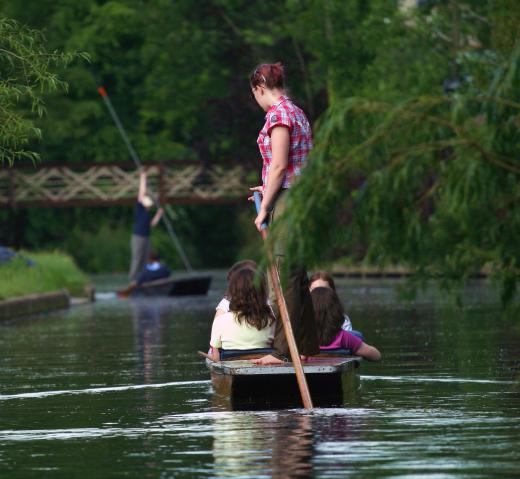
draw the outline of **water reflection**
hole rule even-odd
[[[157,350],[162,346],[162,322],[167,313],[169,308],[161,301],[150,301],[149,298],[135,298],[131,303],[133,315],[133,322],[135,338],[135,349],[138,357],[139,367],[143,376],[142,380],[143,384],[150,384],[153,380],[154,371],[157,369]],[[141,446],[145,460],[143,464],[143,468],[148,471],[145,475],[152,474],[158,465],[155,459],[154,448],[154,444],[151,436],[147,434],[142,437]],[[153,414],[157,408],[155,403],[156,397],[150,390],[146,390],[143,396],[143,409],[148,414]]]
[[[133,318],[133,323],[135,338],[135,350],[143,376],[143,383],[146,384],[153,382],[153,374],[157,367],[158,350],[160,349],[163,343],[162,338],[162,326],[163,322],[171,310],[171,306],[167,303],[159,301],[152,301],[147,298],[135,298],[131,303]]]
[[[278,418],[279,427],[274,432],[274,439],[272,449],[272,478],[312,477],[313,473],[312,459],[313,457],[313,436],[312,417],[307,415],[294,415],[281,413]]]
[[[215,471],[219,477],[266,477],[279,478],[312,477],[313,473],[312,459],[313,455],[313,437],[312,416],[302,413],[287,411],[279,411],[270,413],[238,413],[238,412],[215,416],[213,422],[213,454]]]

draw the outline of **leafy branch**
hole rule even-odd
[[[27,28],[10,19],[0,17],[0,159],[0,163],[13,164],[16,160],[27,159],[34,162],[38,158],[37,154],[27,149],[32,142],[41,138],[41,131],[27,115],[28,110],[40,117],[45,113],[44,93],[58,90],[67,91],[67,83],[61,80],[54,70],[60,67],[65,67],[78,58],[88,60],[86,53],[66,53],[55,51],[49,52],[46,47],[45,39],[39,31]]]

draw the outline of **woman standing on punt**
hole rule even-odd
[[[274,221],[283,211],[286,192],[301,173],[312,146],[312,134],[310,125],[303,111],[295,105],[286,94],[284,73],[282,63],[259,65],[251,74],[250,85],[254,98],[260,107],[266,112],[265,123],[257,139],[263,162],[262,175],[262,185],[250,189],[262,193],[262,200],[260,210],[255,220],[258,231],[265,220]],[[298,266],[291,268],[284,286],[285,299],[299,352],[304,356],[319,354],[319,344],[316,331],[312,301],[309,291],[309,283],[305,266]],[[287,359],[289,351],[282,324],[278,318],[276,325],[274,344],[274,353],[255,361],[259,364],[275,364]],[[275,246],[274,255],[279,266],[284,254],[281,244]],[[279,319],[279,312],[271,286],[270,301]]]

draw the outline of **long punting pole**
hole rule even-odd
[[[119,131],[134,163],[138,169],[142,168],[142,164],[139,157],[132,145],[120,120],[104,87],[99,85],[98,91],[111,115],[111,116]],[[187,271],[192,272],[193,269],[174,230],[168,215],[163,215],[162,218],[168,232],[172,240]],[[157,196],[151,195],[158,208],[162,206]],[[168,204],[163,207],[169,216],[173,216]]]
[[[296,376],[302,399],[304,408],[309,410],[313,409],[312,401],[297,346],[295,340],[286,303],[283,294],[281,286],[279,273],[271,251],[268,251],[269,267],[269,273],[278,304],[283,326]],[[260,210],[261,201],[259,192],[254,191],[255,206],[258,214]],[[267,239],[267,223],[261,224],[261,234],[264,241]]]

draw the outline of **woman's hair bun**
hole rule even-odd
[[[275,63],[261,64],[256,67],[250,77],[250,83],[253,88],[259,85],[263,85],[270,89],[276,88],[281,89],[285,89],[285,83],[284,68],[282,62],[277,62]]]

